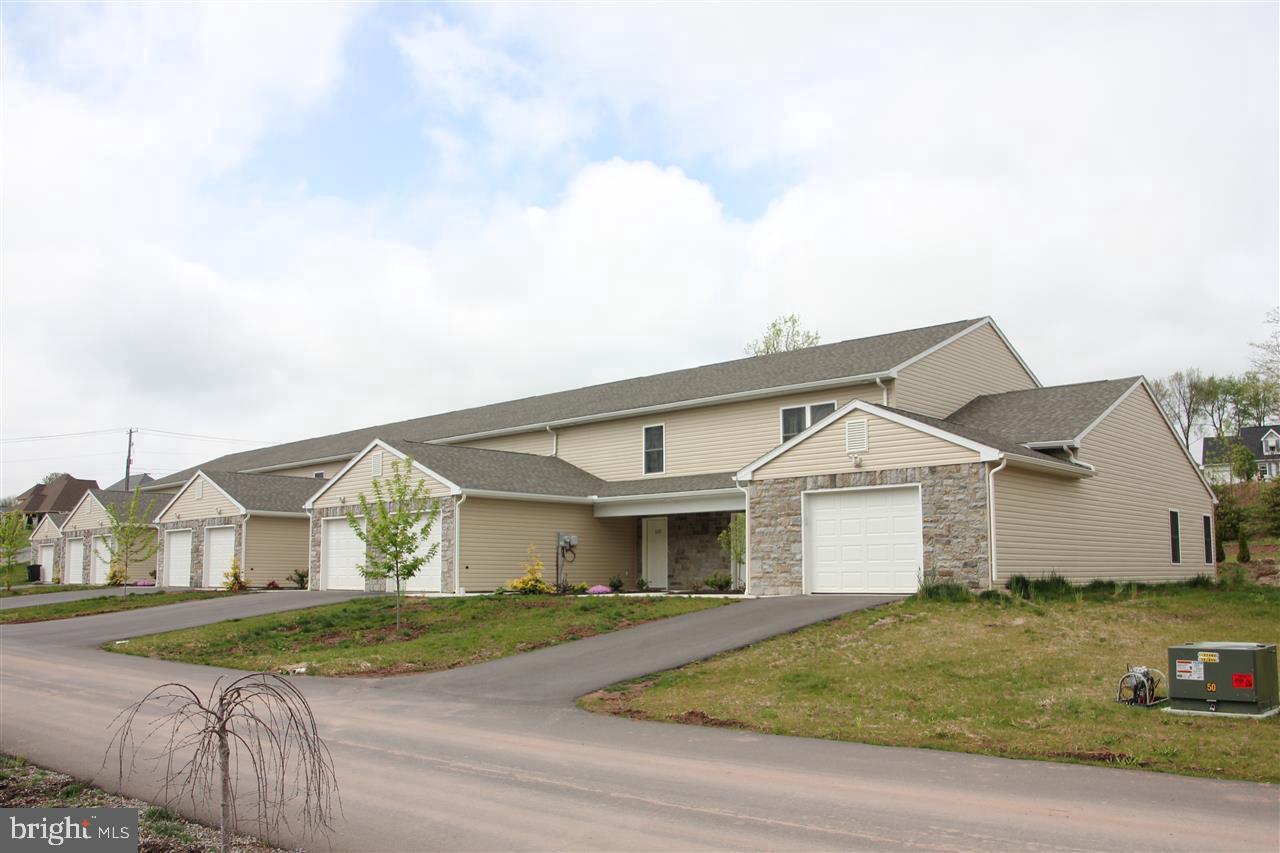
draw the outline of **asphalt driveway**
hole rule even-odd
[[[58,592],[56,586],[49,586],[50,591],[17,596],[0,597],[0,610],[5,610],[103,597],[153,593],[157,591],[156,587],[109,586],[98,588]]]
[[[1272,786],[801,739],[589,715],[571,704],[576,695],[617,680],[676,665],[881,601],[871,597],[808,597],[744,602],[451,672],[372,680],[300,678],[297,682],[312,703],[339,773],[345,814],[330,841],[336,850],[661,849],[1276,849],[1280,842],[1280,793]],[[0,627],[0,749],[117,788],[102,760],[112,714],[159,682],[177,678],[202,689],[226,671],[103,653],[96,645],[133,634],[340,599],[334,593],[278,593],[38,624]],[[144,766],[123,788],[136,797],[155,798],[159,779]],[[314,848],[328,845],[287,831],[281,840]]]

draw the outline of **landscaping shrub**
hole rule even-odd
[[[726,592],[732,587],[732,579],[730,575],[721,572],[717,572],[708,576],[705,580],[706,585],[713,590],[720,592]]]
[[[1218,564],[1224,563],[1226,560],[1226,556],[1221,535],[1215,535],[1215,559]]]
[[[1084,587],[1083,591],[1087,594],[1098,596],[1106,595],[1111,596],[1115,595],[1118,584],[1113,580],[1109,580],[1095,579]]]
[[[636,589],[642,592],[649,590],[649,582],[644,578],[642,577],[637,580],[636,585]]]
[[[281,588],[279,583],[273,579],[266,584],[266,589],[271,590],[280,590]]]
[[[1248,581],[1248,576],[1244,567],[1240,565],[1228,565],[1218,567],[1218,576],[1217,585],[1226,589],[1236,589],[1245,585]]]
[[[597,584],[591,587],[586,592],[591,595],[606,595],[615,592],[609,586]]]
[[[608,580],[608,587],[614,592],[620,592],[624,587],[624,580],[619,576],[615,575]]]
[[[585,583],[580,583],[573,586],[573,592],[580,595],[585,594],[589,592],[589,586]]]
[[[928,579],[920,584],[917,594],[920,598],[934,600],[958,602],[967,602],[972,600],[972,594],[966,585],[952,581],[941,581]]]
[[[553,593],[553,588],[541,577],[544,565],[536,551],[535,546],[531,544],[528,547],[528,560],[524,565],[524,573],[521,577],[511,581],[508,587],[512,592],[527,595]]]
[[[1214,521],[1215,529],[1223,540],[1233,540],[1238,537],[1243,519],[1243,512],[1240,506],[1233,488],[1227,485],[1221,485],[1214,488],[1218,498],[1218,503],[1214,510]]]
[[[1210,588],[1216,587],[1217,583],[1215,579],[1204,573],[1201,573],[1186,581],[1186,586],[1197,589]]]
[[[300,569],[296,569],[289,574],[288,579],[298,589],[306,589],[308,585],[308,572]]]
[[[1243,564],[1248,564],[1251,560],[1247,536],[1241,528],[1238,539],[1238,545],[1237,562]]]
[[[1031,580],[1031,599],[1036,600],[1053,600],[1075,596],[1075,590],[1069,581],[1055,572],[1051,572],[1048,576]]]
[[[1006,597],[1000,591],[993,589],[989,589],[983,591],[976,596],[979,601],[990,603],[1004,603]]]
[[[234,592],[241,592],[248,588],[243,576],[240,562],[238,557],[233,557],[231,562],[230,569],[225,573],[223,586],[227,591]]]
[[[1024,575],[1018,574],[1010,576],[1006,584],[1007,589],[1013,595],[1025,599],[1030,597],[1031,584],[1030,579]]]
[[[110,568],[107,577],[107,584],[110,586],[124,586],[127,582],[127,571],[123,564],[117,563],[113,563]]]

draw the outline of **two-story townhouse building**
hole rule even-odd
[[[912,591],[923,577],[952,578],[981,589],[1017,573],[1160,581],[1212,571],[1212,492],[1164,418],[1141,377],[1044,388],[991,319],[980,318],[626,380],[394,423],[230,455],[200,466],[202,470],[324,479],[303,507],[310,513],[309,562],[312,588],[365,587],[356,569],[365,555],[346,517],[392,463],[409,465],[441,503],[438,558],[418,583],[424,591],[490,591],[518,576],[530,544],[552,567],[562,532],[578,538],[565,566],[570,582],[601,582],[615,575],[656,588],[686,588],[713,572],[736,572],[749,594]],[[716,539],[736,512],[747,520],[747,556],[742,569],[730,566]],[[192,475],[186,471],[146,487],[170,490]]]

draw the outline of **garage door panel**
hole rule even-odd
[[[63,583],[72,584],[83,583],[84,539],[68,540],[66,548],[66,558],[62,573]]]
[[[365,581],[358,567],[364,564],[366,555],[364,543],[350,526],[345,517],[322,520],[322,583],[324,589],[365,590]]]
[[[807,587],[812,592],[912,592],[917,588],[920,565],[920,540],[922,529],[918,488],[909,486],[808,493],[805,499],[805,543]]]
[[[164,558],[165,564],[166,582],[168,586],[189,587],[191,583],[192,531],[173,531],[166,534]]]
[[[235,554],[235,529],[231,527],[213,527],[205,529],[205,551],[204,586],[213,587],[222,585],[225,581]]]

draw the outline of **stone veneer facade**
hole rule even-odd
[[[703,583],[708,576],[715,573],[732,574],[729,558],[720,545],[718,537],[723,530],[728,527],[733,513],[728,511],[716,512],[689,513],[668,516],[668,584],[671,589],[690,589],[695,581]]]
[[[243,554],[244,516],[228,516],[167,522],[158,524],[161,545],[157,555],[156,571],[157,585],[168,586],[166,543],[166,532],[176,530],[192,530],[191,580],[191,587],[200,587],[204,585],[204,562],[205,532],[207,528],[232,526],[235,531],[234,555],[238,557]],[[213,578],[213,586],[222,586],[223,578]],[[249,582],[247,573],[242,572],[242,576]]]
[[[58,564],[65,563],[65,543],[67,539],[83,538],[83,558],[79,576],[70,580],[64,579],[68,566],[62,565],[64,578],[63,583],[91,584],[92,580],[93,542],[95,537],[109,536],[113,533],[110,527],[75,529],[69,536],[65,535],[56,549],[55,559]],[[142,568],[136,566],[131,566],[127,579],[131,582],[150,578],[150,568]]]
[[[799,594],[803,591],[802,564],[803,556],[801,494],[805,491],[854,487],[921,484],[925,578],[961,582],[976,590],[990,586],[988,499],[984,464],[974,464],[850,472],[802,477],[753,481],[750,486],[749,507],[749,555],[750,591],[753,595]]]
[[[455,568],[455,513],[456,497],[449,496],[440,498],[440,512],[436,523],[440,526],[441,540],[440,550],[441,564],[441,591],[447,593],[457,592]],[[309,568],[309,588],[318,589],[320,585],[322,519],[343,517],[349,509],[344,506],[313,509],[311,513]],[[385,592],[393,582],[366,578],[366,592]]]

